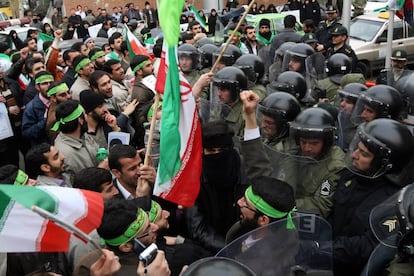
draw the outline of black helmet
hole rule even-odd
[[[341,79],[343,75],[344,75],[351,72],[351,62],[349,57],[344,54],[340,53],[338,53],[329,57],[327,63],[327,71],[328,75],[333,82],[337,84],[340,84]]]
[[[212,65],[212,54],[217,50],[217,46],[216,46],[213,44],[206,44],[198,48],[198,50],[200,54],[200,60],[202,69],[203,68],[211,67]]]
[[[409,129],[401,123],[390,119],[376,119],[362,126],[358,134],[360,140],[375,156],[371,165],[371,177],[379,176],[385,173],[395,173],[400,171],[410,160],[412,156],[414,148],[414,139]]]
[[[216,73],[213,78],[213,85],[215,86],[224,88],[230,90],[231,94],[232,100],[235,101],[239,98],[240,91],[247,89],[248,83],[247,78],[242,70],[236,67],[232,66],[228,66],[223,68]]]
[[[233,275],[248,276],[252,276],[256,275],[252,270],[245,265],[233,259],[224,257],[208,257],[199,260],[191,264],[182,274],[182,276],[193,276],[216,275]]]
[[[278,58],[282,60],[285,54],[285,52],[292,48],[292,47],[297,44],[294,42],[292,42],[288,41],[290,42],[285,42],[281,44],[277,50],[275,52],[275,61],[277,57]]]
[[[358,83],[350,83],[346,85],[341,89],[338,89],[337,91],[341,98],[345,98],[351,101],[355,104],[357,101],[361,93],[367,90],[368,89],[365,85]]]
[[[327,152],[334,142],[335,130],[335,121],[331,114],[327,111],[321,108],[313,107],[314,108],[309,108],[303,111],[298,115],[294,121],[290,123],[290,132],[293,136],[297,144],[299,144],[299,138],[322,138],[324,141],[324,145],[323,152]]]
[[[200,39],[196,42],[195,42],[194,46],[198,48],[203,46],[206,45],[215,45],[214,41],[212,39],[205,37]]]
[[[288,132],[288,124],[286,123],[293,121],[301,111],[299,103],[295,97],[288,93],[284,92],[276,92],[269,95],[262,101],[258,105],[258,110],[263,114],[272,118],[276,121],[277,133],[278,137],[284,137]]]
[[[315,51],[310,45],[303,43],[297,43],[297,44],[291,47],[291,48],[287,50],[283,59],[283,64],[282,71],[288,71],[290,62],[293,61],[299,62],[301,65],[297,72],[301,73],[305,73],[306,69],[305,62],[307,57],[308,57],[315,53]]]
[[[251,82],[255,83],[263,77],[265,69],[264,64],[260,57],[257,56],[253,54],[246,54],[244,55],[243,55],[237,59],[234,65],[235,66],[243,70],[246,75]]]
[[[177,50],[179,59],[181,57],[188,57],[192,59],[192,68],[193,70],[197,68],[198,68],[199,56],[199,52],[198,54],[197,48],[190,44],[186,43],[185,43],[180,46],[179,46]]]
[[[292,71],[287,71],[280,74],[277,79],[267,86],[268,93],[270,94],[277,91],[281,91],[286,92],[294,96],[300,101],[306,94],[307,87],[306,82],[304,78],[300,73]]]
[[[403,108],[404,114],[403,118],[406,118],[406,115],[413,115],[414,113],[414,75],[410,75],[402,77],[396,82],[395,87],[400,93],[402,98],[403,104]]]
[[[225,66],[232,66],[238,58],[242,55],[241,50],[237,47],[231,44],[229,44],[221,59],[221,63],[225,64]],[[214,63],[216,59],[217,59],[221,52],[224,47],[225,47],[223,43],[213,54],[213,63]]]
[[[367,105],[371,107],[376,113],[376,118],[388,118],[397,119],[401,110],[402,106],[402,102],[400,94],[396,89],[390,86],[386,85],[378,85],[368,88],[365,93],[361,94],[358,101],[360,104],[357,103],[357,105]]]

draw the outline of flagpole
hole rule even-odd
[[[154,133],[156,122],[156,112],[158,108],[159,102],[159,95],[157,92],[154,97],[155,98],[154,103],[154,110],[153,115],[151,119],[151,123],[150,127],[148,140],[146,150],[144,162],[144,165],[149,165],[151,152],[152,144]]]
[[[158,108],[159,102],[159,95],[157,92],[154,97],[155,98],[154,103],[154,110],[153,115],[151,119],[151,121],[148,139],[146,148],[144,161],[144,165],[148,166],[150,165],[150,161],[153,137],[156,124],[156,112]],[[151,192],[153,189],[149,183],[146,179],[141,179],[141,183],[140,181],[138,181],[136,191],[136,197],[144,196],[148,196]]]
[[[221,52],[211,69],[210,72],[213,73],[216,67],[217,66],[228,47],[231,41],[237,32],[242,23],[255,2],[255,0],[252,0],[251,2],[246,9],[238,23],[228,39],[223,48],[221,51]]]
[[[94,247],[100,251],[102,255],[105,255],[100,245],[94,241],[91,237],[75,226],[68,223],[62,220],[53,214],[37,206],[33,205],[31,208],[34,212],[38,214],[44,218],[52,221],[56,224],[60,226],[69,232],[74,233],[78,235],[85,240],[91,243]]]

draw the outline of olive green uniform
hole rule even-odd
[[[231,111],[225,119],[225,121],[231,125],[233,127],[235,135],[236,136],[242,137],[244,133],[245,122],[242,115],[242,109],[243,105],[241,101],[239,99],[231,109]]]
[[[276,166],[272,166],[271,162],[259,138],[242,142],[241,151],[245,161],[247,174],[250,179],[259,176],[265,175],[269,176],[272,175],[279,179],[288,183],[295,189],[296,205],[299,211],[315,213],[319,214],[326,218],[330,214],[333,204],[332,197],[339,179],[341,172],[345,167],[344,162],[344,153],[338,146],[332,146],[322,160],[318,162],[307,162],[298,167],[293,158],[288,160],[288,162],[279,162]]]

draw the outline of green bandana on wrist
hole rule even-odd
[[[68,122],[70,122],[76,119],[82,115],[84,111],[83,107],[81,105],[77,105],[79,106],[70,114],[66,117],[61,119],[55,123],[51,129],[52,131],[56,131],[59,129],[60,125],[60,124],[64,124]]]
[[[91,64],[91,60],[89,58],[85,58],[83,59],[79,62],[75,68],[76,73],[77,72],[84,67],[84,66],[89,64],[90,62]]]
[[[139,232],[143,230],[146,223],[148,219],[148,217],[145,212],[145,211],[140,208],[138,208],[137,213],[137,217],[129,226],[125,232],[121,235],[115,238],[111,239],[104,239],[106,243],[112,246],[118,246],[122,244],[126,243],[136,237]]]
[[[280,219],[281,218],[287,217],[287,223],[286,228],[289,229],[295,229],[295,226],[292,219],[291,214],[292,212],[296,211],[296,207],[295,207],[291,210],[288,212],[282,212],[274,208],[267,203],[259,196],[253,193],[252,188],[252,186],[250,186],[246,189],[245,194],[245,198],[258,210],[264,214],[272,218]]]
[[[69,89],[66,83],[62,83],[54,87],[47,92],[47,96],[49,97],[58,93],[59,92],[60,92],[64,91],[69,90]]]
[[[105,54],[105,52],[103,51],[99,51],[97,52],[93,55],[91,55],[93,56],[89,59],[93,61],[100,57],[104,56]]]
[[[148,59],[142,62],[136,66],[135,67],[133,70],[134,74],[145,65],[147,65],[145,64],[151,60]]]
[[[53,75],[49,74],[45,74],[47,75],[42,75],[36,78],[35,80],[35,84],[39,84],[45,82],[53,82],[54,80],[54,79]]]
[[[160,205],[156,202],[153,199],[151,202],[151,208],[149,212],[148,213],[149,218],[151,223],[154,223],[157,219],[159,215],[160,215],[162,210]]]
[[[14,183],[14,185],[26,185],[29,179],[29,176],[23,171],[19,169],[15,180]]]

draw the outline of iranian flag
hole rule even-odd
[[[202,161],[201,127],[198,117],[195,100],[192,93],[192,88],[178,68],[177,55],[177,46],[180,33],[180,26],[179,21],[184,0],[176,0],[172,1],[161,1],[159,9],[161,26],[164,31],[164,52],[159,71],[156,87],[157,91],[164,92],[160,135],[160,159],[157,178],[154,188],[154,194],[174,203],[187,207],[193,205],[200,188],[200,180]]]
[[[100,225],[103,213],[103,201],[101,193],[71,188],[48,186],[21,186],[0,184],[0,252],[56,252],[67,251],[69,246],[70,233],[65,230],[51,221],[42,217],[31,210],[31,206],[37,206],[53,214],[58,218],[77,227],[85,233],[89,233]]]
[[[126,36],[126,40],[129,53],[131,60],[135,55],[139,54],[140,55],[145,55],[150,57],[150,55],[147,50],[141,43],[137,37],[131,32],[126,24],[124,25]]]
[[[43,51],[43,44],[48,41],[52,41],[53,43],[54,38],[52,36],[39,32],[38,35],[37,42],[37,46],[39,51]]]
[[[208,31],[208,26],[205,21],[204,19],[199,13],[196,8],[192,5],[191,6],[190,4],[189,9],[194,15],[197,22],[198,21],[203,28]]]

